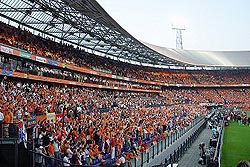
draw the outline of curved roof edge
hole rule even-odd
[[[148,42],[140,41],[141,42],[148,47],[164,56],[168,57],[187,64],[198,66],[210,66],[231,67],[250,67],[250,51],[205,51],[187,50],[183,50],[167,48],[147,43]]]

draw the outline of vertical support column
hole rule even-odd
[[[15,167],[18,167],[18,157],[19,159],[18,154],[18,144],[16,140],[15,145]]]

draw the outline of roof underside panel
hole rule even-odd
[[[98,51],[99,54],[104,55],[110,55],[122,59],[132,60],[141,63],[146,63],[154,65],[161,64],[168,65],[170,60],[172,62],[174,61],[146,47],[123,29],[110,17],[96,1],[92,0],[15,0],[0,0],[0,16],[16,22],[21,25],[28,27],[46,34],[60,40],[70,42],[70,43],[84,47],[93,51]]]

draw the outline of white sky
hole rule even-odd
[[[175,48],[175,37],[176,33],[170,28],[174,20],[182,20],[185,24],[186,29],[183,33],[183,45],[184,49],[193,50],[250,50],[250,0],[97,0],[106,11],[126,30],[135,37],[140,40],[153,44],[170,48]]]

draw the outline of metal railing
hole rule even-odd
[[[197,130],[182,143],[177,149],[173,151],[174,152],[170,154],[169,157],[166,157],[164,162],[161,163],[163,164],[153,166],[156,167],[163,167],[174,166],[172,165],[180,160],[180,159],[192,144],[197,138],[204,128],[206,128],[206,122],[204,122]]]
[[[0,123],[0,140],[11,139],[18,139],[19,137],[19,123]]]
[[[134,158],[130,160],[131,161],[126,163],[126,167],[140,167],[147,163],[152,159],[153,159],[158,155],[165,150],[177,140],[181,137],[187,132],[201,121],[205,119],[198,118],[200,119],[195,120],[191,125],[185,128],[175,132],[163,140],[154,145],[151,146],[148,151],[141,152],[139,155],[140,158]],[[198,136],[201,131],[206,127],[206,123],[202,123],[204,124],[197,130],[180,145],[170,156],[165,158],[164,162],[158,162],[162,164],[157,166],[161,166],[163,167],[178,161],[183,155],[184,153],[187,149],[195,140]]]
[[[63,159],[63,154],[60,154],[60,158],[56,158],[52,156],[45,155],[35,151],[29,150],[29,158],[30,156],[29,165],[31,167],[38,167],[36,166],[43,167],[64,167],[68,166],[73,167],[96,167],[98,166],[90,165],[77,165],[72,163],[66,162]]]
[[[217,142],[215,154],[213,158],[213,161],[216,162],[217,162],[218,166],[219,167],[220,167],[221,159],[222,152],[222,148],[224,136],[224,122],[225,124],[224,119],[222,122],[221,129],[219,133],[218,141]]]

